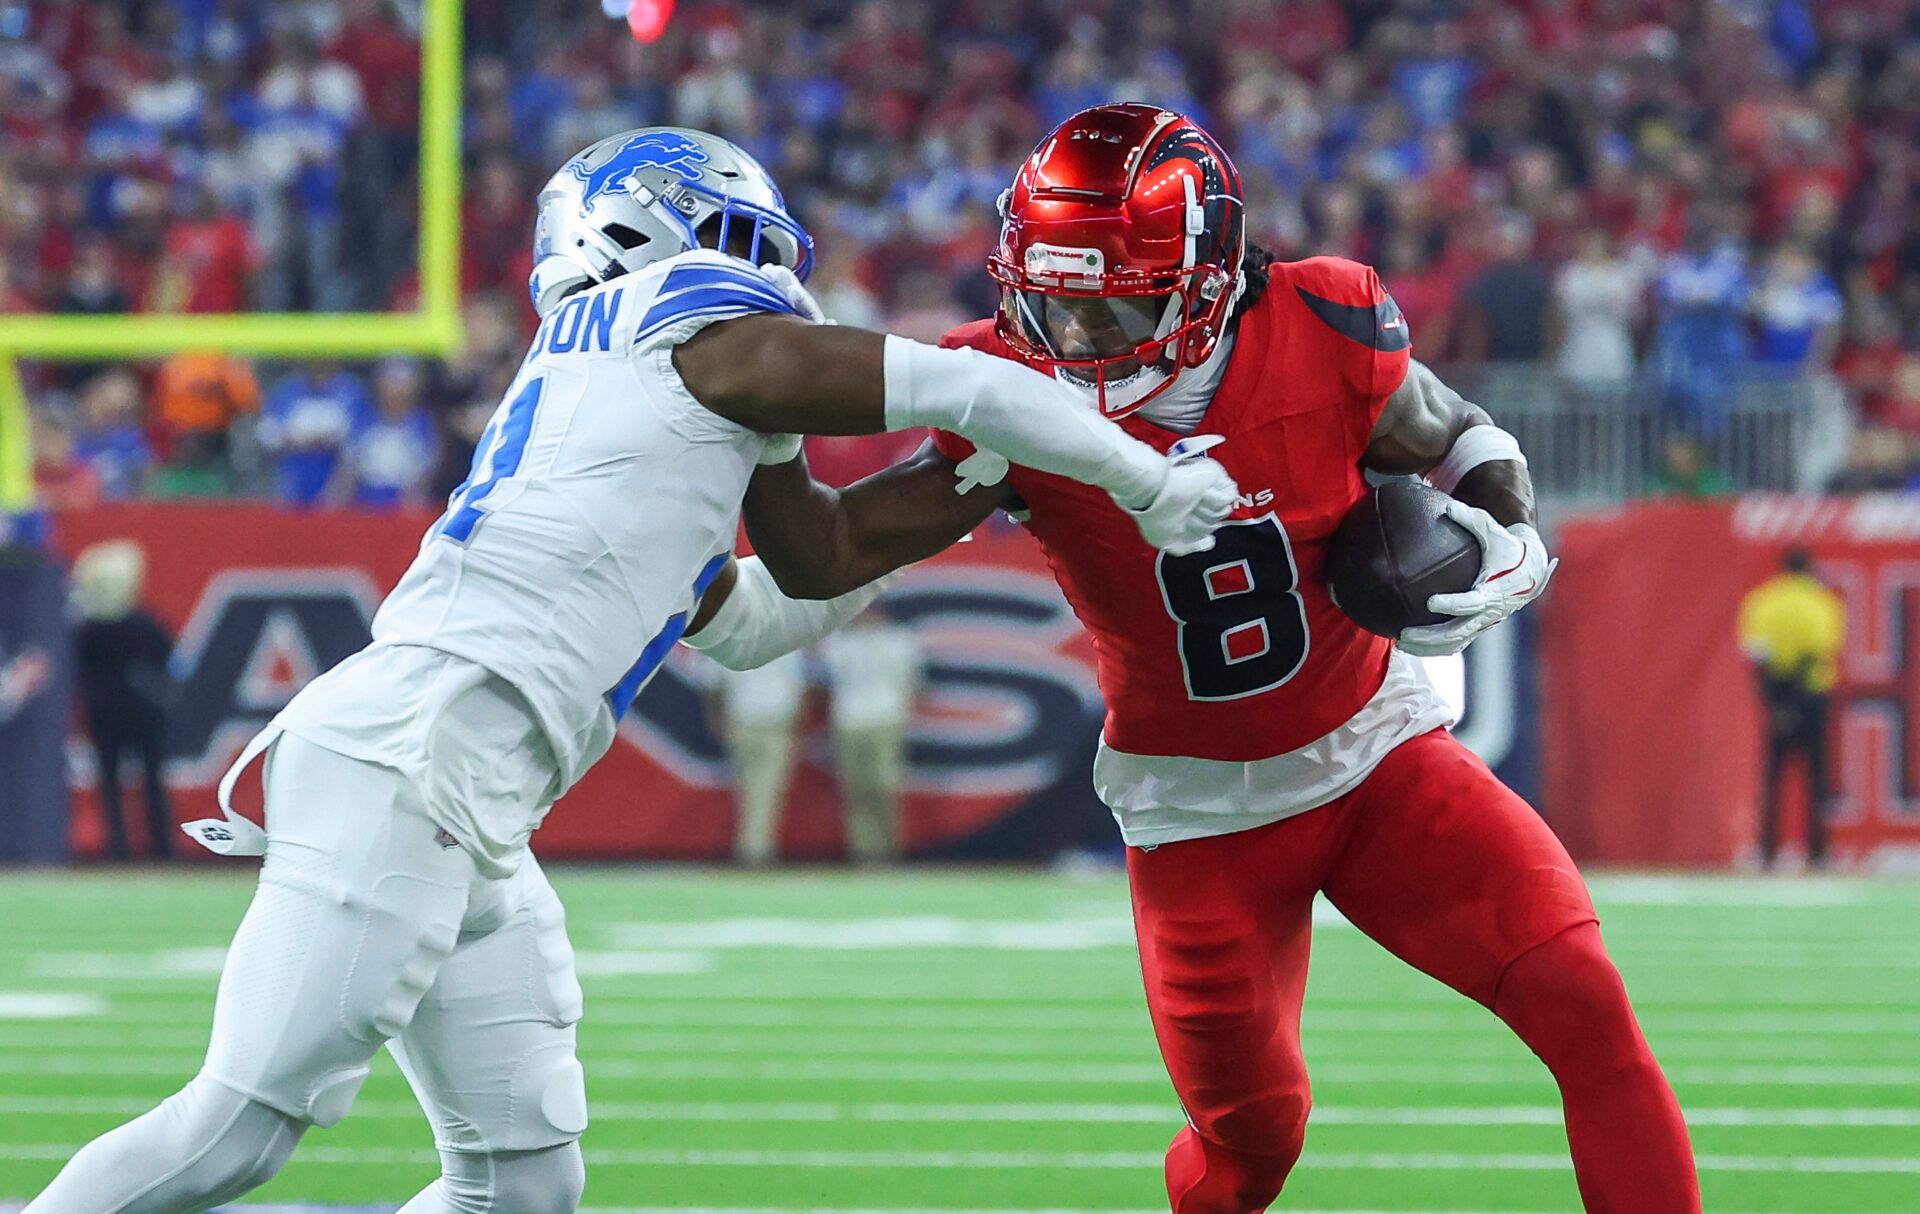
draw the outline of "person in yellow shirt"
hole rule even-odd
[[[1805,759],[1808,785],[1807,858],[1810,867],[1822,867],[1826,861],[1827,745],[1830,698],[1845,637],[1846,611],[1839,596],[1812,574],[1811,556],[1802,549],[1787,553],[1783,570],[1745,595],[1739,610],[1738,630],[1742,649],[1756,665],[1766,714],[1768,764],[1764,783],[1759,847],[1762,865],[1772,867],[1778,849],[1781,782],[1787,761],[1797,754]]]

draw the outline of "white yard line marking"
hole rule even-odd
[[[660,1102],[594,1101],[591,1116],[601,1122],[677,1122],[782,1123],[787,1122],[1121,1124],[1177,1124],[1181,1117],[1176,1103],[996,1103]],[[1433,1106],[1316,1106],[1311,1123],[1324,1126],[1560,1126],[1564,1117],[1558,1105],[1500,1106],[1437,1105]],[[1759,1128],[1781,1127],[1920,1128],[1920,1109],[1872,1107],[1805,1108],[1695,1107],[1685,1111],[1691,1126]],[[0,1115],[51,1116],[134,1116],[148,1111],[156,1101],[129,1097],[0,1097]],[[423,1115],[418,1105],[409,1102],[361,1100],[351,1114],[362,1119],[418,1120]]]
[[[576,968],[582,976],[599,979],[619,977],[693,974],[710,973],[716,966],[716,959],[706,952],[587,949],[575,953]]]
[[[672,922],[629,921],[599,924],[597,937],[620,946],[710,949],[757,949],[853,951],[952,949],[1055,952],[1130,948],[1133,944],[1132,920],[1122,912],[1093,918],[1073,919],[989,920],[947,915],[849,917],[845,918],[738,917]]]
[[[1012,988],[949,987],[934,980],[940,975],[924,970],[897,980],[879,981],[865,975],[871,967],[863,960],[848,963],[845,968],[819,966],[809,978],[783,982],[784,973],[755,980],[732,973],[708,977],[666,978],[629,990],[599,982],[588,995],[599,1006],[648,1007],[721,1003],[754,1006],[773,1004],[855,1006],[877,1004],[914,1008],[995,1007],[1072,1016],[1089,1007],[1109,1011],[1143,1005],[1137,974],[1122,982],[1106,965],[1086,972],[1085,981],[1034,980],[1052,984],[1042,993],[1024,993]],[[1912,1013],[1911,1004],[1894,994],[1871,998],[1849,998],[1826,987],[1815,992],[1769,991],[1740,999],[1746,1011],[1760,1014],[1814,1017]],[[1454,1013],[1480,1010],[1445,988],[1409,988],[1378,998],[1309,998],[1310,1010],[1322,1014],[1412,1009]],[[1707,1014],[1700,996],[1679,988],[1670,996],[1644,996],[1634,1000],[1641,1013]]]
[[[1164,1162],[1160,1152],[1092,1152],[936,1151],[589,1149],[584,1153],[590,1166],[973,1170],[1067,1169],[1072,1170],[1159,1170]],[[1565,1171],[1572,1166],[1565,1154],[1383,1153],[1323,1153],[1310,1151],[1300,1164],[1305,1169],[1387,1171]],[[1889,1175],[1920,1174],[1920,1156],[1830,1157],[1772,1155],[1701,1155],[1697,1161],[1700,1170],[1709,1172]],[[304,1147],[296,1157],[306,1163],[413,1165],[434,1160],[433,1150],[331,1147],[317,1144]],[[80,1144],[0,1144],[0,1159],[29,1160],[66,1159]]]
[[[1655,1009],[1642,1013],[1642,1022],[1654,1032],[1802,1037],[1809,1033],[1876,1036],[1920,1033],[1920,1014],[1836,1012],[1824,1015],[1812,1010],[1799,1013],[1753,1012],[1672,1012]],[[1359,1010],[1336,1012],[1307,1009],[1302,1027],[1307,1034],[1384,1033],[1480,1033],[1505,1030],[1491,1013],[1464,1002],[1459,1008],[1424,1011]],[[795,1017],[790,1024],[760,1022],[750,1027],[811,1029],[806,1041],[793,1043],[797,1047],[826,1040],[840,1040],[871,1048],[875,1038],[864,1030],[883,1027],[880,1023],[846,1024],[828,1015],[810,1020]],[[893,1026],[917,1035],[902,1044],[918,1049],[929,1048],[923,1033],[930,1028],[980,1029],[1004,1035],[1007,1025],[930,1025],[908,1013],[899,1015]],[[634,1040],[672,1043],[675,1030],[702,1029],[720,1031],[743,1026],[708,1022],[665,1025]],[[1094,1026],[1064,1020],[1030,1026],[1022,1031],[1071,1033],[1085,1039]],[[1151,1027],[1143,1008],[1126,1026],[1144,1033]],[[588,1021],[603,1020],[591,991],[588,996]]]
[[[258,1205],[250,1203],[241,1206],[224,1206],[218,1207],[220,1214],[388,1214],[392,1209],[391,1204],[367,1206],[350,1206],[327,1204],[270,1204]],[[20,1214],[25,1209],[23,1205],[0,1202],[0,1214]]]
[[[227,952],[223,946],[123,952],[97,951],[35,953],[31,960],[31,971],[40,977],[87,978],[127,981],[219,975]]]
[[[206,1027],[174,1029],[145,1025],[79,1025],[49,1022],[0,1022],[0,1072],[5,1072],[9,1056],[87,1055],[109,1057],[173,1057],[187,1070],[204,1054],[209,1033]],[[1698,1065],[1868,1065],[1890,1053],[1884,1041],[1863,1037],[1826,1041],[1773,1037],[1723,1038],[1660,1032],[1654,1034],[1656,1053],[1667,1067]],[[1415,1062],[1430,1058],[1432,1050],[1411,1048],[1420,1044],[1416,1038],[1385,1042],[1378,1037],[1330,1038],[1308,1033],[1315,1074],[1348,1063],[1377,1063],[1397,1052]],[[1445,1056],[1454,1065],[1502,1063],[1532,1068],[1534,1062],[1517,1041],[1497,1032],[1481,1038],[1461,1038],[1448,1043]],[[587,1033],[583,1051],[591,1068],[613,1059],[644,1060],[663,1052],[649,1047],[647,1035],[597,1031]],[[1142,1033],[1129,1048],[1106,1053],[1108,1062],[1138,1062],[1155,1056],[1151,1038]],[[993,1062],[995,1055],[929,1046],[914,1056],[923,1060],[960,1061],[971,1055]],[[1064,1045],[1049,1045],[1028,1052],[1047,1061],[1098,1061]],[[770,1042],[761,1054],[791,1062],[791,1053]],[[678,1057],[698,1057],[707,1051],[677,1047],[669,1052]],[[871,1049],[854,1055],[857,1059],[887,1052]]]
[[[981,1007],[1074,1017],[1089,1009],[1112,1013],[1142,1006],[1137,976],[1102,992],[1090,981],[1078,981],[1036,996],[1011,990],[947,989],[912,980],[878,982],[861,980],[819,967],[808,981],[787,983],[733,976],[668,975],[648,980],[637,990],[610,988],[604,978],[593,984],[588,996],[593,1019],[602,1024],[650,1023],[661,1007],[760,1006],[788,1004],[818,1008],[829,1017],[854,1006],[891,1005],[917,1013]],[[1811,992],[1772,991],[1742,999],[1746,1011],[1722,1012],[1702,1007],[1700,995],[1642,996],[1634,1001],[1643,1018],[1691,1014],[1712,1021],[1727,1014],[1807,1018],[1802,1030],[1816,1030],[1831,1020],[1845,1023],[1856,1017],[1913,1016],[1912,1004],[1896,995],[1848,999],[1819,987]],[[1355,1013],[1378,1013],[1389,1003],[1397,1014],[1409,1009],[1472,1016],[1484,1024],[1487,1013],[1450,992],[1436,986],[1395,991],[1375,999],[1313,998],[1311,1014],[1336,1019]],[[115,1005],[126,1019],[176,1019],[182,1014],[180,1004],[201,1005],[212,1000],[213,983],[188,979],[179,991],[143,985]],[[857,971],[872,968],[864,960],[848,964]],[[1863,1025],[1860,1032],[1884,1031]],[[1112,977],[1102,969],[1098,982]]]
[[[89,980],[140,986],[179,984],[187,986],[196,980],[210,981],[222,973],[226,950],[221,946],[141,952],[43,952],[32,955],[29,968],[35,976],[72,980]],[[625,949],[609,950],[586,949],[575,954],[579,973],[606,981],[623,978],[705,974],[715,969],[715,958],[706,952]]]
[[[796,1207],[774,1206],[738,1207],[697,1206],[651,1207],[594,1207],[582,1207],[580,1214],[1167,1214],[1163,1208],[1116,1209],[1073,1207],[984,1209],[979,1207],[834,1207],[818,1206]],[[237,1208],[247,1214],[378,1214],[389,1206],[358,1207],[309,1205],[248,1205]],[[1292,1210],[1288,1214],[1507,1214],[1491,1211],[1340,1210]],[[24,1206],[0,1203],[0,1214],[20,1214]]]
[[[585,1062],[590,1074],[609,1079],[656,1080],[699,1079],[797,1079],[872,1082],[968,1082],[1166,1086],[1166,1075],[1157,1063],[1052,1063],[1039,1058],[1017,1062],[864,1062],[858,1059],[787,1060],[689,1060],[677,1049],[675,1058],[650,1059],[610,1057],[588,1050]],[[1828,1086],[1905,1087],[1920,1084],[1920,1066],[1862,1065],[1680,1065],[1667,1067],[1668,1076],[1682,1083],[1698,1086]],[[1510,1064],[1330,1063],[1312,1068],[1315,1079],[1329,1083],[1400,1085],[1419,1083],[1496,1086],[1547,1082],[1547,1072],[1536,1063],[1518,1059]],[[53,1054],[0,1057],[0,1075],[188,1075],[199,1053],[147,1051],[137,1055]]]
[[[1073,1208],[1025,1208],[985,1209],[978,1207],[752,1207],[676,1206],[672,1207],[583,1207],[578,1214],[1167,1214],[1164,1207],[1136,1209]],[[1299,1210],[1290,1208],[1285,1214],[1514,1214],[1510,1212],[1452,1210],[1443,1211],[1327,1209]],[[244,1214],[281,1214],[280,1207],[248,1208]],[[15,1207],[0,1206],[0,1214],[13,1214]],[[287,1208],[286,1214],[298,1214],[303,1208]]]
[[[1006,1209],[909,1207],[691,1207],[583,1207],[578,1214],[1167,1214],[1163,1209],[1105,1210],[1089,1208],[1046,1208]],[[1289,1214],[1394,1214],[1382,1211],[1294,1211]],[[0,1207],[0,1214],[6,1214],[7,1207]]]
[[[1139,1044],[1117,1036],[1129,1032],[1144,1042],[1150,1027],[1145,1008],[1088,1016],[1066,1008],[1058,1015],[1009,1015],[999,1008],[976,1018],[972,1009],[929,1008],[851,1009],[844,1020],[832,1009],[725,1006],[726,1012],[709,1004],[662,995],[644,1001],[611,997],[588,982],[587,1033],[610,1028],[649,1030],[621,1036],[634,1052],[698,1052],[712,1047],[731,1053],[736,1044],[694,1036],[744,1028],[811,1030],[805,1039],[780,1043],[780,1048],[799,1053],[875,1052],[1004,1054],[1030,1052],[1131,1053]],[[1920,1036],[1920,1012],[1806,1008],[1720,1011],[1665,1009],[1655,1004],[1641,1007],[1641,1020],[1652,1036],[1691,1034],[1718,1039],[1741,1037],[1834,1038]],[[1334,1037],[1387,1034],[1505,1036],[1505,1030],[1489,1012],[1462,1000],[1450,1006],[1410,1009],[1309,1007],[1302,1023],[1307,1036]],[[141,1025],[177,1026],[186,1017],[205,1019],[206,1011],[121,998],[115,1005],[115,1018]],[[1038,1047],[1005,1038],[1008,1033],[1061,1034],[1075,1039]],[[929,1031],[988,1037],[985,1042],[928,1041]],[[96,1001],[89,1006],[105,1006],[99,996],[65,996]],[[874,1035],[890,1030],[902,1035],[895,1039]]]
[[[110,1006],[106,999],[95,994],[52,992],[0,992],[0,1020],[61,1020],[104,1015]]]
[[[1719,906],[1743,908],[1852,907],[1868,902],[1873,887],[1860,882],[1830,878],[1807,878],[1790,881],[1765,878],[1724,877],[1705,879],[1687,876],[1625,875],[1592,877],[1588,880],[1596,901],[1605,906]]]

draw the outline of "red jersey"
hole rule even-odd
[[[1243,496],[1212,550],[1183,557],[1157,552],[1145,543],[1132,520],[1100,489],[1015,465],[1007,479],[1031,513],[1027,526],[1039,541],[1067,598],[1092,636],[1108,712],[1104,737],[1110,748],[1134,754],[1250,762],[1298,749],[1345,725],[1382,688],[1391,642],[1364,631],[1332,604],[1322,571],[1328,537],[1367,489],[1359,464],[1381,409],[1405,377],[1410,357],[1407,325],[1372,268],[1338,257],[1272,264],[1267,291],[1241,315],[1223,379],[1195,433],[1225,438],[1208,452],[1234,476]],[[942,344],[1016,357],[984,320],[948,333]],[[1163,452],[1182,437],[1135,415],[1117,424]],[[967,441],[943,432],[934,441],[956,461],[973,452]]]

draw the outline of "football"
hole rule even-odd
[[[1444,515],[1449,496],[1416,479],[1397,479],[1374,487],[1345,517],[1331,538],[1326,565],[1327,580],[1335,605],[1369,632],[1394,638],[1406,627],[1434,624],[1449,618],[1427,608],[1429,596],[1470,590],[1481,567],[1481,548],[1471,533]]]

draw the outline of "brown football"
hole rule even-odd
[[[1335,605],[1369,632],[1392,638],[1408,627],[1438,623],[1450,618],[1430,611],[1426,604],[1432,595],[1470,590],[1481,568],[1481,548],[1469,531],[1443,514],[1450,497],[1417,479],[1395,479],[1376,486],[1349,512],[1331,537],[1325,572]]]

